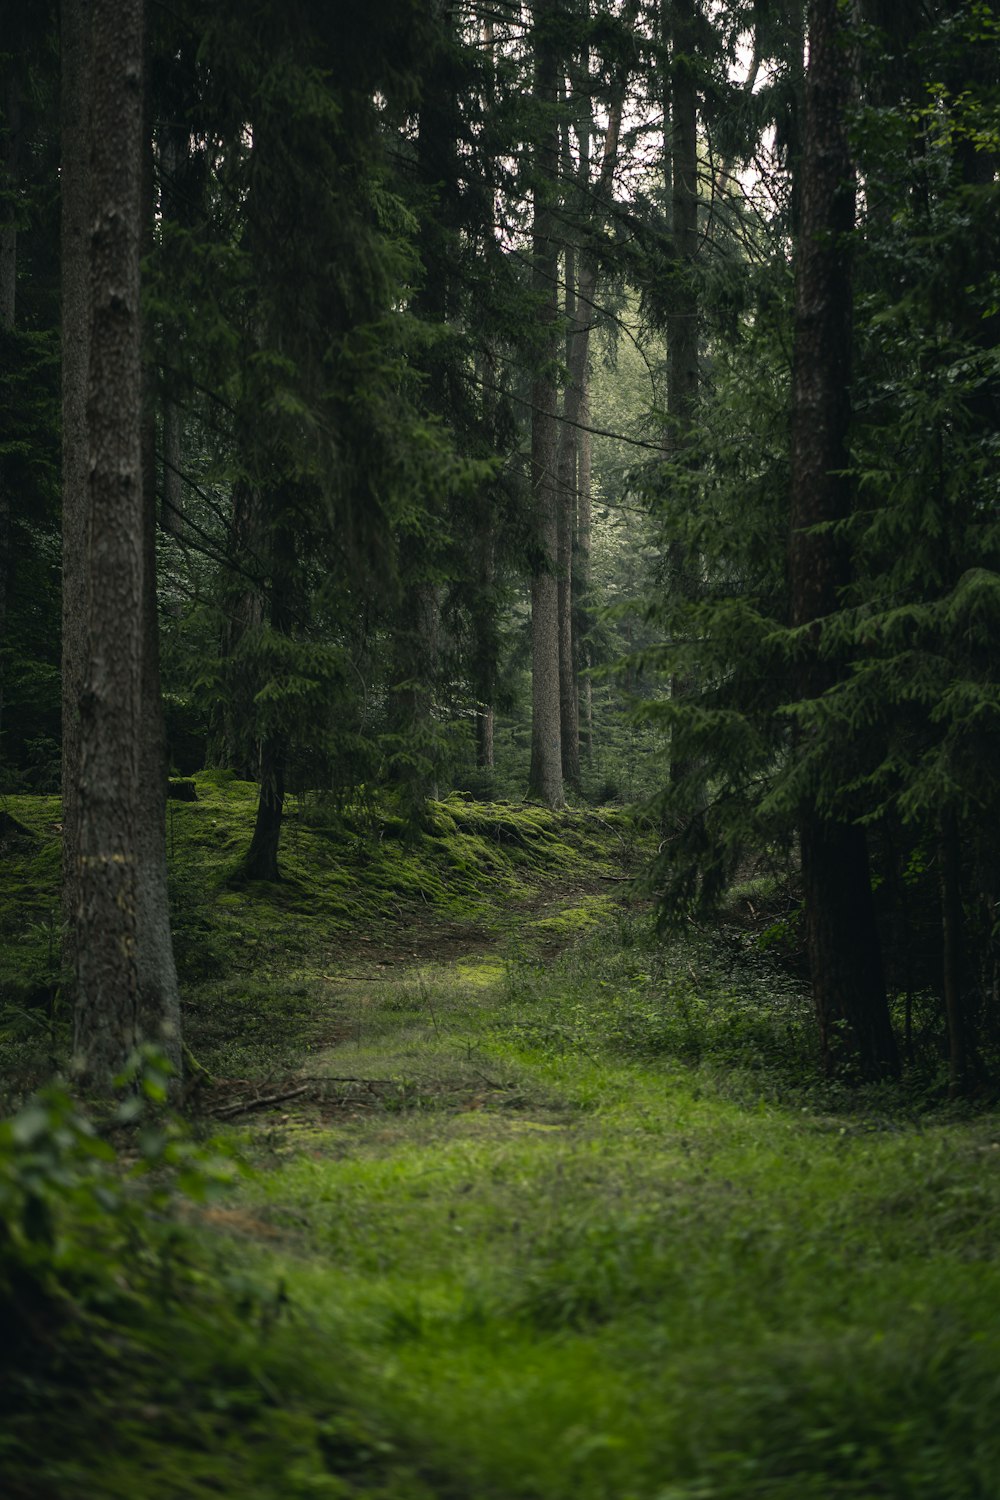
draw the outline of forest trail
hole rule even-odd
[[[451,920],[428,908],[411,908],[375,936],[344,934],[332,945],[313,991],[317,1002],[300,1064],[272,1077],[254,1080],[216,1078],[199,1092],[203,1112],[273,1132],[276,1109],[283,1125],[384,1106],[387,1099],[402,1098],[411,1103],[422,1088],[426,1104],[438,1088],[451,1107],[482,1107],[485,1075],[474,1066],[425,1071],[419,1082],[405,1061],[430,1056],[429,1041],[440,1041],[442,1020],[435,996],[445,995],[444,1014],[452,1017],[454,990],[473,996],[493,988],[511,965],[526,970],[553,964],[580,936],[617,913],[632,912],[645,904],[632,894],[628,877],[605,874],[591,879],[554,880],[521,899],[511,901],[505,913],[490,920]],[[375,1049],[379,1064],[370,1076],[358,1076],[358,1055]],[[385,1047],[388,1033],[405,1036],[405,1051]],[[401,1015],[406,1017],[406,1026],[395,1025]]]
[[[554,883],[513,909],[500,929],[416,920],[387,947],[347,941],[331,960],[312,1047],[283,1081],[289,1096],[233,1118],[258,1172],[198,1215],[240,1275],[276,1288],[289,1317],[269,1333],[286,1415],[307,1413],[319,1436],[275,1491],[248,1481],[240,1494],[408,1500],[862,1500],[874,1494],[939,1500],[988,1495],[1000,1445],[991,1423],[969,1428],[983,1384],[1000,1364],[1000,1267],[992,1250],[1000,1218],[995,1120],[923,1126],[780,1095],[753,1067],[681,1057],[687,1040],[729,1027],[744,1055],[766,1028],[792,1023],[764,987],[748,996],[710,948],[657,949],[641,936],[627,887],[598,882]]]

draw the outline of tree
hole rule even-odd
[[[144,592],[147,582],[146,506],[143,497],[140,265],[143,209],[143,0],[94,0],[90,21],[90,53],[86,89],[75,92],[80,75],[71,79],[71,96],[88,120],[89,170],[85,173],[90,231],[87,253],[89,276],[85,438],[90,458],[86,492],[74,491],[83,467],[77,454],[70,454],[64,503],[73,537],[85,536],[81,615],[66,620],[70,677],[81,662],[78,702],[69,706],[79,714],[79,760],[66,773],[79,798],[79,825],[70,829],[74,929],[75,1051],[79,1073],[91,1087],[107,1089],[141,1039],[175,1018],[153,1013],[143,945],[151,909],[158,901],[149,884],[156,843],[148,844],[141,823],[150,806],[143,798],[142,714],[151,701],[144,694]],[[68,66],[79,66],[87,30],[85,13],[67,0],[66,19],[71,48]],[[81,327],[68,324],[68,338],[81,337]],[[79,317],[84,313],[83,298],[69,308]],[[179,1034],[166,1038],[179,1052]],[[71,412],[79,393],[68,390]],[[71,127],[69,149],[78,147]]]
[[[529,793],[554,809],[563,803],[560,703],[558,576],[559,493],[558,486],[558,399],[555,369],[558,353],[557,299],[559,250],[552,201],[558,179],[559,154],[557,25],[558,13],[553,0],[536,0],[534,15],[534,95],[539,109],[532,202],[532,283],[540,329],[536,371],[531,388],[531,483],[534,502],[536,555],[531,580],[532,683],[532,730]]]

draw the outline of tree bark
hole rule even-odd
[[[589,364],[590,334],[595,319],[599,264],[592,247],[583,245],[577,253],[578,275],[572,307],[566,306],[570,323],[567,352],[568,375],[565,399],[565,432],[574,434],[575,482],[575,521],[571,557],[571,590],[573,621],[573,691],[575,714],[572,736],[576,749],[574,768],[579,782],[579,755],[582,748],[590,761],[593,748],[593,700],[591,679],[583,674],[592,664],[586,640],[590,626],[588,599],[590,579],[592,504],[591,434],[586,430],[589,422]],[[628,78],[628,67],[623,64],[612,82],[597,182],[591,183],[591,144],[593,132],[589,98],[580,130],[579,182],[585,201],[592,195],[598,211],[612,198]],[[634,27],[638,10],[637,0],[626,0],[620,23],[625,30]],[[580,64],[589,90],[589,65],[586,51]]]
[[[801,225],[796,270],[789,566],[792,625],[813,627],[796,675],[799,699],[819,698],[836,678],[836,664],[819,652],[821,622],[837,610],[849,563],[842,541],[828,528],[849,514],[851,495],[847,477],[852,325],[852,289],[849,239],[855,215],[855,185],[846,124],[850,93],[846,40],[837,0],[812,0],[804,141],[800,175]],[[872,1079],[896,1076],[899,1064],[887,1006],[864,834],[858,826],[821,813],[814,790],[800,807],[799,824],[809,958],[824,1061],[829,1073]]]
[[[8,61],[3,83],[3,127],[5,132],[0,162],[0,328],[13,332],[16,320],[17,250],[17,197],[21,127],[20,81],[16,71],[16,58]],[[11,495],[7,477],[0,464],[0,641],[4,640],[11,569]],[[0,756],[2,756],[2,737],[5,702],[5,664],[0,658]]]
[[[667,414],[669,422],[669,452],[676,471],[683,464],[690,445],[699,383],[699,297],[695,279],[698,244],[698,197],[697,108],[694,61],[696,42],[694,0],[674,0],[673,9],[668,98],[669,106],[670,213],[674,253],[674,273],[666,322],[667,358]],[[696,593],[695,562],[680,543],[674,543],[669,560],[670,588],[683,599],[692,599]],[[672,787],[697,777],[698,767],[671,750],[669,773]],[[691,694],[696,685],[688,675],[674,673],[670,685],[671,698],[676,701]],[[702,804],[702,788],[696,787],[697,806]]]
[[[136,858],[138,1029],[141,1041],[153,1043],[170,1063],[174,1088],[179,1087],[183,1071],[180,998],[170,921],[166,840],[166,799],[168,776],[165,722],[161,690],[156,547],[156,416],[153,372],[148,353],[143,368],[142,457],[142,600]],[[154,232],[155,196],[151,92],[144,88],[142,216],[143,255],[152,253]]]
[[[87,400],[86,388],[90,338],[88,233],[90,212],[88,142],[90,22],[91,0],[63,0],[61,15],[61,220],[62,540],[62,885],[63,971],[68,1000],[75,1005],[76,915],[80,898],[80,704],[85,666],[86,628],[86,579],[84,563],[89,546]]]
[[[259,791],[257,814],[250,847],[243,863],[243,874],[246,879],[277,882],[282,879],[278,858],[285,792],[288,746],[288,734],[279,721],[266,724],[260,738]],[[295,540],[289,524],[276,524],[272,532],[269,564],[270,576],[269,623],[274,636],[289,636],[293,626],[296,571]],[[282,497],[271,500],[271,507],[277,515],[282,513]]]
[[[558,485],[558,402],[556,382],[558,249],[551,203],[557,179],[559,160],[559,132],[554,110],[557,102],[557,63],[554,42],[552,0],[537,0],[535,11],[535,98],[551,114],[541,127],[535,154],[535,183],[533,191],[532,284],[543,334],[537,356],[538,366],[532,385],[531,475],[537,556],[531,582],[532,686],[532,735],[528,793],[554,809],[563,805],[559,657],[558,559],[559,502]]]
[[[15,324],[16,307],[18,222],[17,201],[22,116],[21,107],[21,85],[16,68],[16,59],[9,59],[3,81],[3,146],[0,161],[2,165],[0,207],[0,325],[11,330]]]
[[[140,229],[141,216],[143,0],[93,0],[90,87],[90,339],[87,397],[90,526],[86,559],[85,664],[80,702],[80,759],[79,898],[75,913],[75,1052],[77,1069],[88,1086],[107,1091],[138,1041],[137,908],[137,826],[139,818],[139,716],[141,703],[143,552],[141,417]]]
[[[974,1076],[976,1061],[975,1036],[963,989],[963,934],[964,922],[961,886],[962,856],[957,817],[952,809],[941,816],[938,844],[938,870],[942,928],[942,974],[949,1047],[949,1092],[953,1098],[968,1092]]]
[[[208,752],[208,763],[231,771],[242,780],[256,780],[259,772],[259,746],[254,730],[254,699],[259,686],[252,672],[240,658],[240,648],[246,638],[259,632],[264,622],[263,584],[254,581],[264,570],[263,506],[258,491],[242,477],[233,484],[231,495],[231,555],[235,567],[224,572],[221,582],[223,617],[220,646],[223,691],[214,712]]]
[[[572,366],[577,337],[576,254],[572,244],[567,244],[564,253],[564,305],[567,328],[566,351],[568,377],[563,396],[564,420],[560,429],[558,459],[558,572],[557,589],[559,628],[560,728],[562,774],[565,785],[577,791],[581,784],[579,744],[579,707],[577,685],[577,655],[574,642],[573,583],[574,548],[577,522],[578,450],[581,388],[575,381]],[[569,149],[568,127],[563,128],[563,174],[567,181],[573,173]]]

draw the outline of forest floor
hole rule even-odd
[[[308,884],[295,891],[234,895],[249,954],[240,984],[209,975],[196,990],[191,1047],[205,1069],[194,1102],[203,1136],[221,1131],[247,1165],[229,1185],[160,1207],[174,1238],[158,1265],[161,1304],[126,1333],[106,1328],[91,1394],[46,1398],[45,1423],[60,1439],[42,1448],[32,1402],[24,1400],[0,1447],[11,1458],[12,1500],[186,1500],[218,1494],[256,1500],[830,1500],[994,1500],[1000,1460],[996,1407],[1000,1386],[1000,1121],[919,1113],[896,1092],[855,1097],[806,1081],[812,1036],[804,994],[721,930],[662,945],[625,879],[630,843],[610,818],[595,845],[525,866],[499,901],[406,900],[383,923],[343,924],[262,966],[259,940],[279,911],[292,926]]]

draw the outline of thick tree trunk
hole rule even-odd
[[[183,1069],[180,998],[170,921],[167,872],[166,823],[167,764],[165,723],[161,691],[156,548],[156,420],[152,368],[147,357],[143,372],[142,456],[142,618],[136,847],[138,1026],[140,1040],[155,1044],[171,1065],[175,1086],[180,1082]],[[147,88],[143,146],[143,254],[152,252],[155,208],[152,113]]]
[[[181,476],[183,461],[183,414],[168,392],[162,399],[162,472],[160,521],[165,532],[179,535],[182,529],[183,513],[183,494]],[[177,186],[189,153],[187,130],[168,122],[159,132],[159,147],[162,209],[165,219],[177,221],[181,214],[181,194]]]
[[[278,860],[285,791],[285,742],[278,734],[270,734],[262,741],[260,763],[260,788],[255,826],[250,846],[243,865],[243,874],[246,879],[273,882],[282,880]]]
[[[802,700],[821,696],[835,678],[836,666],[819,654],[819,623],[838,609],[840,592],[849,575],[844,545],[827,527],[848,515],[851,496],[846,476],[852,319],[852,294],[849,241],[855,214],[854,172],[847,141],[849,78],[845,38],[837,0],[812,0],[804,144],[800,176],[801,230],[797,253],[791,471],[791,530],[789,554],[792,624],[814,626],[811,649],[803,655],[796,687]],[[875,1079],[898,1074],[898,1057],[889,1019],[863,830],[820,813],[813,793],[801,807],[799,820],[809,955],[824,1061],[830,1073]]]
[[[22,121],[21,98],[21,85],[16,68],[16,59],[9,59],[2,82],[3,104],[2,127],[4,134],[0,164],[0,271],[0,326],[10,329],[14,327],[16,310],[18,215],[17,195]]]
[[[89,548],[87,400],[86,389],[90,332],[88,234],[90,218],[88,138],[90,22],[91,0],[63,0],[61,15],[61,289],[62,301],[61,362],[62,376],[62,916],[64,981],[70,1001],[75,1003],[76,916],[80,898],[80,706],[85,666],[86,628],[86,559]]]
[[[8,59],[7,70],[3,79],[3,113],[0,125],[5,132],[0,160],[0,328],[13,332],[16,319],[17,249],[17,196],[21,127],[20,81],[16,71],[16,59]],[[11,495],[6,475],[0,463],[0,642],[4,640],[11,569]],[[2,757],[5,688],[3,662],[0,658],[0,757]]]
[[[543,124],[535,156],[536,180],[533,192],[532,284],[544,337],[538,352],[539,368],[532,385],[531,481],[534,507],[537,560],[531,580],[532,690],[532,735],[528,793],[553,808],[563,805],[559,656],[558,559],[559,504],[558,481],[558,399],[554,372],[557,356],[557,301],[558,249],[551,203],[557,179],[559,160],[559,132],[555,114],[557,99],[557,69],[552,37],[552,0],[537,0],[536,13],[535,99],[551,111],[551,121]]]
[[[90,351],[87,390],[90,531],[87,558],[86,658],[81,700],[79,901],[75,916],[76,1001],[75,1050],[77,1068],[90,1087],[108,1089],[138,1041],[136,832],[140,815],[138,755],[142,660],[143,522],[141,427],[141,328],[139,290],[141,204],[143,0],[93,0],[90,102],[90,173],[92,200],[90,247]]]

